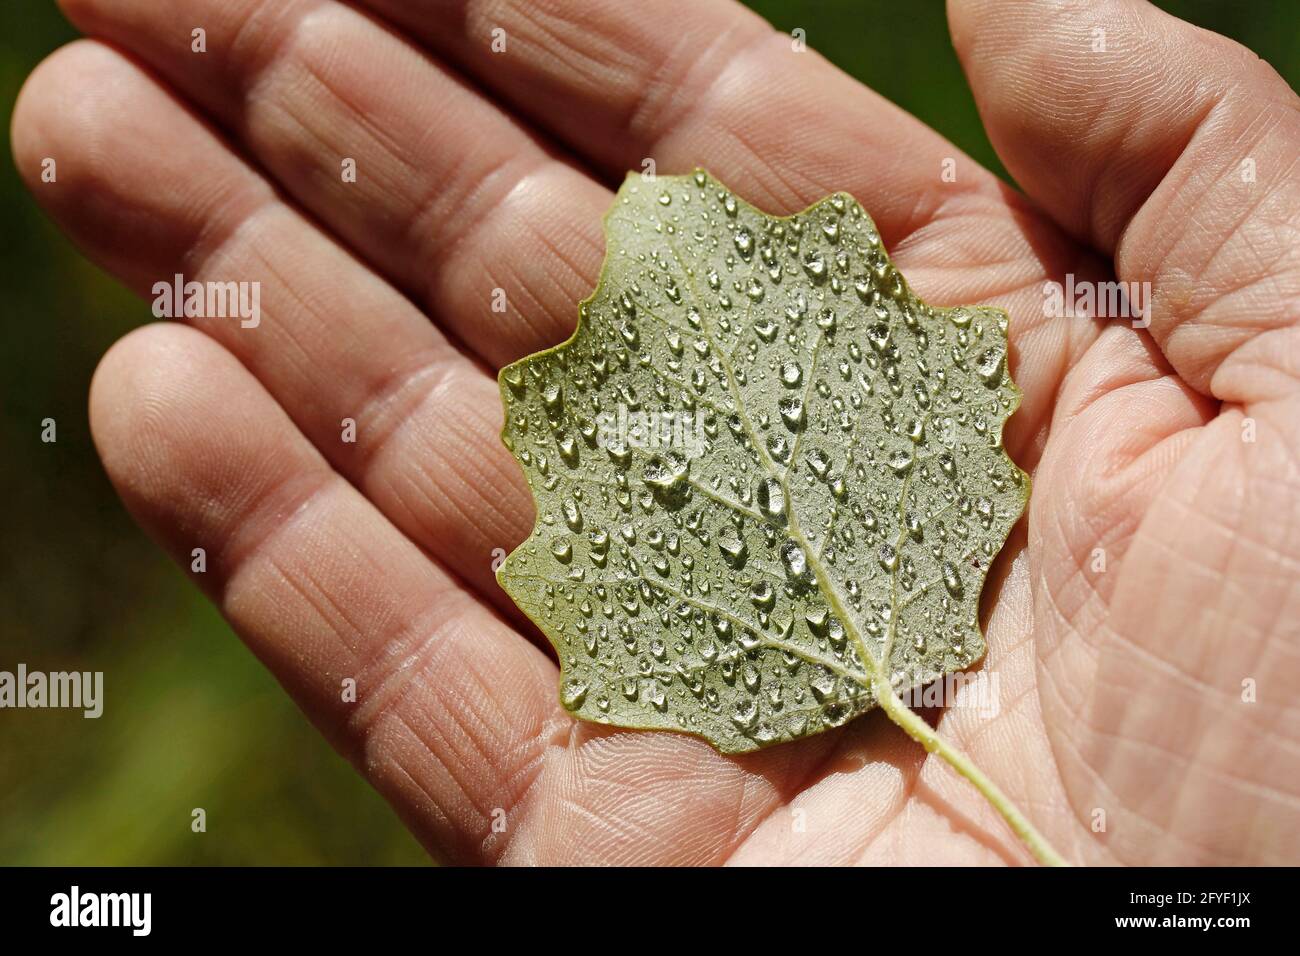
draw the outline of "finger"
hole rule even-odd
[[[778,212],[794,211],[836,190],[850,191],[869,209],[889,244],[932,219],[937,208],[956,193],[996,194],[996,182],[919,121],[835,69],[811,50],[796,52],[792,39],[736,3],[668,0],[654,4],[652,16],[643,7],[614,0],[553,0],[503,3],[480,0],[364,0],[405,29],[614,175],[641,169],[645,159],[653,159],[659,172],[680,172],[702,165],[757,204]],[[944,159],[962,163],[964,173],[951,191],[936,189]]]
[[[786,67],[803,80],[774,91],[755,89],[755,96],[773,102],[776,114],[757,117],[762,131],[800,183],[798,206],[845,186],[860,196],[873,196],[872,210],[885,228],[894,220],[899,233],[923,221],[933,205],[943,212],[893,252],[924,297],[940,305],[984,300],[1014,311],[1012,369],[1027,398],[1006,432],[1006,443],[1022,464],[1031,470],[1042,445],[1051,402],[1062,373],[1094,333],[1090,325],[1041,322],[1041,279],[1067,263],[1084,275],[1092,268],[1056,236],[1031,231],[1026,214],[990,174],[970,164],[963,165],[955,183],[945,183],[940,177],[952,148],[912,119],[850,82],[823,62],[791,53]],[[269,50],[303,50],[292,55],[315,66],[288,70],[289,75],[328,75],[339,56],[312,59],[311,49],[332,50],[352,37],[332,42],[334,13],[314,14],[301,23],[290,6],[279,19],[268,16],[237,25],[245,36],[268,29]],[[74,9],[89,28],[120,34],[124,42],[153,46],[155,60],[168,70],[162,50],[177,50],[169,18],[163,27],[151,26],[157,8],[132,2],[104,5],[88,0],[78,0]],[[752,134],[715,136],[704,123],[683,124],[687,134],[704,143],[729,142],[739,147],[716,155],[715,171],[748,195],[769,196],[773,208],[791,204],[791,192],[777,198],[748,172],[751,162],[765,162],[762,151],[749,155],[743,148]],[[823,95],[837,91],[856,115],[880,114],[871,141],[873,155],[862,161],[861,130],[854,119],[852,130],[839,120],[813,120],[806,135],[811,149],[787,156],[788,123],[775,120],[781,112],[822,118]],[[528,283],[527,300],[538,302],[537,312],[560,317],[567,335],[574,300],[587,292],[596,275],[595,256],[583,261],[566,253],[557,257],[573,265],[568,274],[583,280],[562,287]],[[557,258],[536,253],[544,241],[545,226],[498,239],[485,227],[484,236],[510,254],[517,250],[525,263]],[[596,228],[595,201],[567,204],[549,203],[573,224],[564,235]],[[539,324],[535,338],[488,337],[504,342],[497,357],[558,341],[554,325]],[[616,33],[624,26],[615,7],[591,7],[584,29]],[[627,69],[633,83],[650,76],[655,48],[664,38],[653,32],[633,47],[650,51]],[[497,268],[491,261],[482,268],[449,269],[457,282],[482,282],[477,277]],[[741,8],[722,7],[711,14],[716,29],[724,29]],[[727,125],[731,106],[724,101],[700,114]],[[292,110],[307,125],[315,115],[330,113],[315,103]],[[430,120],[397,123],[418,140]],[[898,201],[903,190],[907,217],[901,218],[880,205]],[[130,20],[95,20],[92,14],[135,11]],[[584,115],[599,116],[599,110],[577,97],[571,107]],[[195,58],[182,50],[184,62],[169,69],[182,78]],[[294,89],[321,85],[312,80],[282,84],[292,98]],[[319,148],[315,140],[296,150],[296,163],[311,162],[301,151]],[[449,314],[476,323],[472,310],[452,308]],[[262,90],[274,86],[272,69],[254,85]],[[225,87],[245,88],[254,82],[244,75],[242,81],[226,79]],[[388,47],[374,58],[388,63],[397,55]],[[355,114],[341,106],[345,125],[355,126]],[[349,89],[367,86],[359,79],[347,85]],[[220,77],[199,87],[223,85]],[[756,69],[753,82],[767,82]],[[273,117],[283,118],[284,110],[271,110]],[[906,178],[895,182],[889,169]],[[351,139],[371,140],[369,132]],[[146,45],[151,35],[163,38]],[[546,78],[532,77],[542,87]]]
[[[1173,366],[1196,389],[1230,401],[1250,401],[1261,378],[1294,376],[1300,361],[1300,339],[1292,330],[1300,316],[1300,245],[1295,240],[1300,228],[1300,100],[1271,68],[1241,46],[1134,0],[1103,0],[1065,5],[1038,0],[949,0],[952,32],[994,147],[1026,192],[1071,232],[1114,256],[1117,275],[1127,283],[1149,283],[1151,331]],[[1269,344],[1245,348],[1254,338],[1264,336]]]
[[[477,860],[490,851],[494,807],[514,807],[553,725],[568,723],[554,696],[555,667],[427,559],[320,457],[256,380],[227,352],[204,335],[180,326],[150,325],[129,335],[107,353],[92,383],[90,410],[93,435],[110,478],[137,519],[184,566],[193,571],[196,547],[206,552],[206,569],[193,575],[252,649],[340,750],[352,760],[426,842],[461,860]]]
[[[251,282],[260,290],[260,320],[250,328],[241,317],[197,316],[185,319],[227,347],[257,376],[338,471],[358,485],[404,532],[479,590],[510,606],[493,579],[492,551],[512,548],[532,527],[532,504],[517,466],[500,443],[501,404],[495,382],[448,343],[410,303],[277,198],[272,189],[132,63],[101,44],[81,41],[55,54],[31,76],[14,110],[14,148],[18,166],[38,200],[92,257],[150,297],[152,284],[181,273],[188,282]],[[41,180],[43,158],[57,159],[57,181]]]
[[[1045,438],[1051,404],[1064,372],[1096,336],[1093,324],[1046,321],[1042,314],[1042,280],[1070,271],[1097,278],[1102,267],[1037,218],[1018,196],[920,122],[841,73],[812,51],[795,52],[791,37],[777,33],[738,4],[676,0],[656,3],[651,17],[639,6],[608,0],[549,0],[543,3],[489,3],[470,0],[365,0],[377,10],[610,173],[654,162],[657,172],[681,172],[700,164],[747,198],[772,212],[790,212],[843,189],[858,198],[873,216],[894,259],[922,298],[939,305],[986,302],[1011,311],[1012,371],[1025,394],[1025,402],[1006,430],[1006,444],[1022,465],[1032,470]]]
[[[225,126],[281,185],[379,271],[408,293],[444,326],[494,367],[554,344],[569,335],[576,321],[576,303],[591,292],[603,249],[599,220],[611,198],[609,191],[555,157],[531,134],[443,68],[364,15],[338,2],[271,4],[261,0],[184,0],[161,6],[152,0],[62,0],[68,15],[81,29],[131,50]],[[177,22],[203,24],[205,51],[194,53],[190,36],[176,29]]]
[[[834,735],[736,760],[722,756],[702,741],[682,735],[622,732],[575,723],[558,707],[556,666],[443,574],[326,464],[250,374],[211,339],[180,326],[150,325],[129,335],[106,355],[92,385],[91,428],[109,476],[136,518],[185,568],[194,568],[194,548],[205,548],[206,570],[191,576],[212,596],[232,625],[330,739],[384,795],[428,846],[457,862],[719,862],[788,797],[834,745]]]

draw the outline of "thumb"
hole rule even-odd
[[[1120,281],[1149,283],[1151,333],[1170,364],[1191,387],[1222,400],[1248,402],[1291,392],[1300,380],[1300,175],[1300,99],[1268,65],[1242,46],[1171,16],[1141,0],[1096,0],[1066,4],[1040,0],[948,0],[951,31],[991,139],[1008,169],[1032,199],[1069,231],[1113,257]]]

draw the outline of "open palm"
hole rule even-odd
[[[980,795],[876,713],[816,738],[733,759],[686,735],[623,731],[575,722],[559,707],[555,666],[493,581],[493,559],[526,537],[534,517],[526,484],[502,443],[495,368],[566,338],[603,259],[602,216],[625,169],[680,172],[701,164],[767,212],[791,212],[840,189],[862,201],[915,292],[934,305],[987,302],[1010,311],[1011,369],[1026,398],[1005,432],[1008,451],[1035,479],[1030,512],[1000,557],[985,595],[990,670],[1001,694],[995,720],[961,707],[940,715],[941,725],[1072,862],[1295,862],[1300,856],[1300,586],[1300,101],[1273,72],[1242,48],[1134,1],[952,0],[952,30],[994,145],[1029,197],[1015,193],[922,125],[731,2],[588,0],[375,0],[349,5],[331,0],[62,0],[69,17],[92,38],[55,53],[31,76],[15,112],[14,150],[35,194],[90,255],[145,294],[158,280],[260,281],[261,324],[200,317],[138,329],[107,353],[91,387],[91,422],[104,465],[131,511],[187,567],[203,547],[208,567],[193,577],[328,737],[384,795],[431,850],[457,861],[568,863],[1021,862],[1029,857]],[[1044,315],[1044,282],[1150,282],[1150,324]],[[57,182],[41,181],[43,158],[58,160]]]

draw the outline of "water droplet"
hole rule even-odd
[[[807,275],[814,281],[819,281],[824,278],[827,270],[826,262],[824,256],[819,252],[812,252],[805,257],[803,261],[803,268]]]
[[[509,366],[502,371],[501,376],[508,386],[517,394],[521,394],[524,390],[525,380],[522,370],[517,366]]]
[[[583,516],[580,508],[576,501],[571,498],[565,499],[562,505],[562,511],[566,525],[574,532],[580,532],[583,528]]]
[[[579,452],[577,444],[571,435],[564,435],[559,439],[558,443],[561,459],[570,467],[576,467],[579,462]]]
[[[820,479],[824,479],[829,471],[830,464],[830,460],[826,453],[820,449],[813,449],[806,455],[805,459],[815,476]]]
[[[945,587],[953,597],[958,598],[962,596],[963,588],[956,568],[950,561],[944,561],[942,565],[942,577]]]
[[[766,478],[759,483],[756,495],[756,500],[760,513],[766,518],[776,523],[784,525],[787,512],[787,503],[784,489],[780,481],[774,478]]]
[[[834,675],[822,669],[810,682],[810,687],[818,703],[825,703],[835,692],[837,683]]]
[[[896,550],[891,546],[886,544],[881,546],[878,557],[881,567],[887,572],[892,573],[898,568],[898,556]]]
[[[778,409],[783,422],[790,431],[799,431],[804,425],[804,405],[802,400],[796,397],[787,397],[780,400],[778,404]]]
[[[775,338],[779,330],[779,326],[769,318],[765,317],[756,322],[754,326],[755,333],[764,343],[771,343]]]
[[[792,541],[787,541],[781,548],[781,557],[786,569],[787,576],[793,581],[798,581],[806,575],[808,570],[806,555],[800,547]]]
[[[581,706],[589,690],[589,685],[583,680],[572,678],[566,681],[562,689],[561,699],[565,709],[575,710]]]
[[[744,259],[748,260],[752,254],[754,242],[752,232],[746,227],[741,227],[736,232],[734,238],[734,243],[737,250]]]
[[[911,470],[914,460],[912,452],[907,449],[899,449],[890,455],[888,462],[889,467],[897,476],[901,477],[906,475]]]
[[[542,392],[542,398],[543,404],[547,412],[553,416],[557,415],[563,408],[563,390],[561,385],[557,383],[553,383],[547,385]]]
[[[725,526],[718,532],[717,543],[723,557],[732,566],[736,568],[743,567],[747,554],[747,544],[731,526]]]
[[[1000,384],[1003,376],[1004,352],[1000,347],[994,346],[986,349],[977,357],[975,365],[976,372],[986,385],[995,386]]]
[[[751,587],[750,598],[755,607],[762,611],[771,611],[775,604],[775,591],[767,581],[758,581]]]
[[[738,702],[730,718],[739,731],[746,732],[750,731],[756,726],[759,714],[758,703],[751,698]]]
[[[685,483],[689,475],[690,460],[676,453],[670,453],[664,456],[657,456],[645,465],[642,480],[654,489],[665,491],[676,491]]]
[[[621,469],[626,467],[630,464],[632,456],[630,447],[616,442],[606,445],[606,453],[614,464]]]

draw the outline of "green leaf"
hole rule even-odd
[[[868,214],[847,194],[834,195],[789,218],[768,217],[700,171],[682,177],[627,178],[606,221],[608,250],[598,288],[580,307],[579,329],[566,343],[505,367],[499,376],[507,414],[503,438],[524,469],[539,511],[535,529],[498,570],[499,583],[550,639],[559,653],[562,703],[579,718],[626,727],[675,730],[700,735],[727,754],[746,751],[837,727],[879,703],[923,743],[927,730],[908,727],[896,693],[968,667],[985,653],[976,613],[986,573],[1028,500],[1028,479],[1001,447],[1002,427],[1021,395],[1006,373],[1007,313],[987,307],[936,308],[919,301],[890,261]]]

